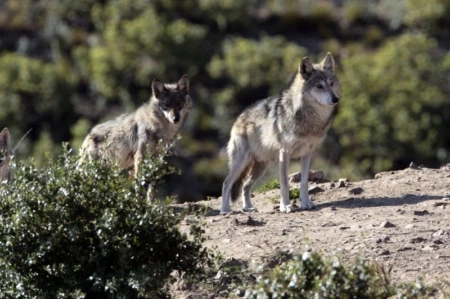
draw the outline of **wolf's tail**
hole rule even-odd
[[[253,166],[253,163],[249,163],[242,172],[238,178],[234,183],[232,186],[231,190],[231,194],[230,194],[232,202],[236,202],[239,198],[241,196],[242,192],[243,185],[249,175],[250,172]]]

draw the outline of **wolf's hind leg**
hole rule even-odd
[[[258,162],[254,161],[252,169],[248,178],[245,182],[243,188],[243,195],[242,193],[243,201],[243,210],[251,212],[252,211],[256,211],[256,209],[252,204],[250,196],[252,186],[253,186],[255,182],[259,180],[265,173],[266,172],[268,167],[268,163],[264,162]]]

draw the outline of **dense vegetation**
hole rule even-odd
[[[337,256],[330,260],[326,260],[319,254],[315,252],[306,252],[301,255],[295,256],[294,260],[288,262],[281,266],[277,267],[267,275],[260,275],[258,283],[248,290],[245,297],[262,299],[277,298],[287,299],[292,298],[389,298],[396,296],[396,298],[427,298],[432,294],[433,290],[424,286],[420,281],[413,283],[396,285],[391,283],[388,270],[362,259],[346,265],[341,264]]]
[[[447,132],[450,125],[449,75],[450,67],[449,42],[450,2],[443,0],[380,0],[376,1],[274,0],[257,1],[223,0],[178,1],[168,0],[125,0],[41,1],[7,0],[0,3],[0,124],[10,127],[15,142],[29,129],[33,129],[16,152],[18,160],[32,156],[40,166],[44,163],[46,152],[53,156],[60,154],[60,143],[67,140],[76,151],[90,127],[123,112],[132,110],[149,99],[151,81],[155,78],[165,81],[175,81],[185,72],[190,77],[195,107],[182,133],[180,157],[175,163],[183,169],[183,176],[172,181],[169,190],[179,194],[183,200],[193,200],[205,195],[218,195],[226,170],[225,157],[219,153],[226,143],[233,119],[246,106],[258,99],[278,92],[289,80],[303,56],[307,55],[317,61],[328,50],[335,56],[343,90],[339,113],[315,166],[331,165],[341,177],[360,178],[378,171],[405,167],[412,160],[419,164],[436,166],[449,161],[450,137]]]
[[[14,181],[0,189],[0,298],[164,298],[167,294],[166,287],[174,278],[174,272],[187,277],[197,277],[214,263],[214,254],[202,246],[205,239],[201,227],[193,225],[189,235],[182,234],[177,227],[182,217],[163,205],[148,202],[145,197],[148,183],[161,177],[168,169],[163,159],[148,159],[146,165],[136,180],[128,180],[119,167],[97,162],[83,164],[76,169],[74,157],[66,151],[59,159],[47,161],[44,168],[38,168],[32,160],[28,164],[21,163],[15,168]],[[161,156],[167,154],[164,149]]]

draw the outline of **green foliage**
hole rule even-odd
[[[228,139],[230,128],[238,113],[258,99],[279,93],[297,69],[302,57],[308,56],[315,61],[328,51],[333,53],[342,81],[343,99],[340,105],[341,114],[332,127],[334,145],[324,144],[321,158],[329,160],[336,172],[357,179],[377,171],[405,167],[412,159],[433,167],[449,161],[447,130],[450,120],[445,113],[448,103],[442,100],[449,91],[447,79],[450,58],[443,59],[441,53],[447,51],[450,34],[450,2],[443,0],[365,1],[269,0],[265,1],[215,0],[184,1],[162,0],[87,0],[33,1],[5,0],[0,10],[0,26],[3,32],[0,47],[0,122],[10,128],[15,143],[28,129],[33,129],[15,154],[18,159],[34,156],[38,165],[42,165],[47,155],[54,157],[60,153],[59,143],[69,140],[77,149],[91,126],[123,113],[132,111],[150,98],[152,79],[157,78],[165,82],[176,82],[184,73],[189,76],[195,105],[184,127],[183,168],[195,169],[191,175],[185,170],[186,182],[202,195],[219,196],[226,169],[224,157],[219,154]]]
[[[447,99],[447,89],[444,74],[449,74],[450,68],[445,66],[443,58],[436,49],[436,41],[422,34],[410,34],[388,40],[379,51],[371,54],[363,53],[356,54],[343,61],[343,71],[340,75],[340,80],[343,87],[343,99],[334,127],[344,151],[341,161],[343,166],[358,163],[360,171],[372,173],[401,166],[406,167],[408,163],[416,158],[428,165],[437,160],[442,164],[450,155],[445,149],[450,145],[447,139],[439,137],[447,130],[441,125],[449,122],[448,117],[438,111],[450,110],[450,104]]]
[[[39,169],[32,160],[27,165],[19,164],[15,170],[13,182],[1,190],[0,213],[0,286],[3,296],[14,298],[25,297],[66,298],[153,298],[164,295],[163,288],[171,279],[173,271],[194,275],[201,273],[203,267],[211,265],[211,253],[201,245],[204,240],[202,229],[193,225],[190,235],[182,234],[177,227],[181,219],[165,207],[148,202],[145,198],[149,179],[158,179],[166,168],[161,156],[148,162],[136,181],[131,183],[117,165],[95,162],[87,162],[74,170],[75,158],[66,152],[56,160],[49,160],[45,169]]]
[[[271,88],[270,93],[276,93],[287,84],[287,80],[295,73],[300,59],[307,53],[303,48],[293,43],[289,42],[284,38],[280,36],[271,37],[265,36],[259,41],[254,41],[240,37],[229,39],[224,41],[223,52],[223,57],[217,56],[213,57],[209,66],[209,71],[213,78],[218,78],[224,76],[228,76],[239,88],[260,87],[265,84]],[[253,72],[247,72],[250,68]]]
[[[257,192],[266,192],[271,190],[278,189],[280,188],[280,184],[278,180],[274,179],[260,186],[256,191]]]
[[[406,12],[405,21],[409,26],[422,28],[422,29],[436,33],[440,26],[450,23],[450,3],[445,0],[432,0],[424,2],[419,0],[406,0]]]
[[[336,257],[331,261],[325,261],[318,253],[312,252],[313,253],[306,252],[301,256],[295,256],[294,260],[276,268],[272,272],[267,275],[263,275],[258,278],[258,283],[246,292],[246,298],[367,298],[386,298],[397,294],[397,298],[427,298],[431,293],[430,289],[426,288],[419,282],[415,284],[394,286],[390,284],[388,275],[380,271],[375,265],[369,264],[366,260],[360,259],[353,263],[347,266],[343,265]]]

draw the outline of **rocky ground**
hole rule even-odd
[[[391,277],[393,282],[412,282],[418,277],[423,277],[425,283],[432,284],[450,280],[450,164],[437,169],[411,167],[404,170],[379,173],[373,179],[356,182],[341,181],[317,183],[310,183],[310,189],[315,189],[311,197],[318,207],[313,210],[283,214],[278,211],[278,189],[265,192],[255,192],[252,199],[259,212],[252,213],[240,212],[227,215],[219,215],[220,198],[193,204],[178,205],[192,210],[198,208],[204,211],[204,216],[187,215],[180,229],[188,232],[189,224],[203,222],[209,239],[205,245],[222,253],[224,259],[242,270],[255,273],[261,265],[274,264],[274,257],[282,257],[295,251],[314,250],[320,251],[325,255],[337,254],[343,261],[353,260],[358,254],[383,265],[387,269],[392,268]],[[222,278],[226,275],[219,270],[214,279],[225,281],[205,289],[179,284],[174,288],[174,297],[179,298],[232,298],[242,295],[246,285],[254,282],[255,275],[247,276],[248,281],[242,281],[242,276]],[[234,211],[240,211],[240,202],[233,206]],[[297,188],[299,183],[294,183],[291,188]]]

